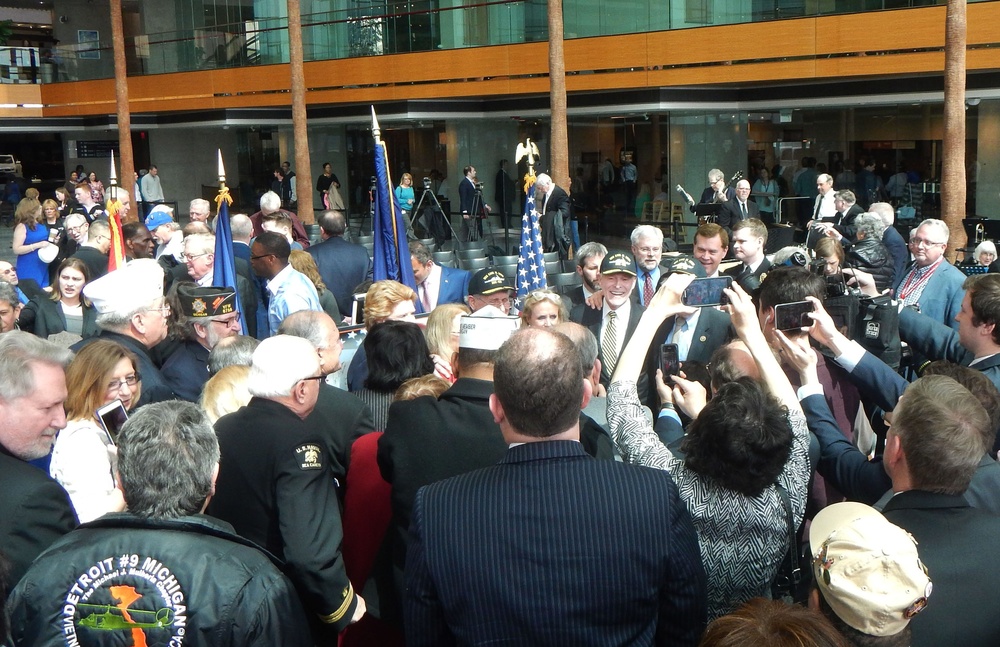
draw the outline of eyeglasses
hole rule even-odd
[[[324,375],[319,375],[315,376],[311,376],[303,378],[299,381],[313,381],[313,380],[317,381],[324,380],[326,376]]]
[[[241,320],[241,315],[238,311],[233,318],[227,319],[211,319],[210,322],[222,325],[228,328],[236,324],[236,325],[240,324]]]
[[[194,260],[208,255],[211,253],[209,252],[198,254],[193,254],[181,253],[180,257],[182,261]]]
[[[922,247],[946,246],[948,243],[940,242],[934,242],[927,240],[919,238],[914,238],[909,241],[910,246]]]
[[[264,255],[252,256],[251,255],[251,260],[257,260],[271,256],[273,256],[276,254],[262,254]]]
[[[638,252],[644,255],[655,254],[662,254],[662,247],[641,247],[643,248],[638,248]]]
[[[478,297],[483,301],[489,305],[499,308],[508,307],[510,306],[511,301],[509,297],[496,297],[492,298]]]
[[[107,391],[110,393],[119,391],[122,387],[126,387],[130,388],[136,386],[141,380],[141,375],[136,371],[135,373],[128,375],[123,378],[110,381],[107,386]]]
[[[165,303],[162,306],[149,308],[145,311],[150,312],[158,312],[165,317],[169,315],[171,311],[171,306]]]

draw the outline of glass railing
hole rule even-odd
[[[350,9],[303,15],[304,60],[311,61],[543,41],[547,39],[546,0],[483,1],[472,5],[458,5],[465,0],[356,0]],[[718,3],[711,0],[685,0],[663,3],[628,0],[564,0],[564,32],[567,38],[575,38],[634,33],[942,4],[945,0],[756,0],[733,3]],[[126,39],[127,74],[139,75],[288,63],[287,18],[274,16],[209,27],[148,34]],[[13,71],[0,81],[7,83],[34,83],[111,78],[114,72],[110,40],[39,50],[35,48],[0,48],[0,65],[10,65]]]

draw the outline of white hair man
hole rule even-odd
[[[266,231],[262,228],[262,221],[264,216],[278,212],[283,212],[292,222],[292,234],[294,241],[298,242],[305,250],[309,247],[310,241],[306,231],[301,221],[296,214],[282,209],[280,196],[273,191],[268,191],[261,196],[259,204],[261,210],[250,216],[253,227],[254,236],[258,236]]]
[[[0,489],[4,493],[0,500],[0,543],[10,565],[6,587],[0,590],[1,597],[22,577],[33,560],[55,540],[76,526],[77,519],[65,490],[43,470],[39,470],[27,462],[48,456],[57,432],[66,425],[63,402],[68,397],[64,370],[72,355],[69,351],[25,332],[13,331],[0,335]]]
[[[950,234],[947,224],[937,219],[924,219],[917,228],[910,233],[909,248],[914,260],[908,270],[893,286],[896,298],[902,301],[905,306],[916,305],[922,313],[945,325],[958,329],[958,324],[955,320],[964,297],[964,274],[944,258]]]
[[[211,214],[211,204],[206,200],[201,198],[197,198],[190,201],[189,206],[189,220],[192,222],[201,222],[207,224]]]
[[[568,196],[562,188],[557,186],[547,174],[542,173],[537,176],[535,187],[535,208],[540,215],[540,221],[543,250],[547,252],[559,252],[561,258],[566,258],[571,242],[570,234],[571,204]]]
[[[121,209],[119,215],[122,221],[126,220],[131,210],[131,199],[128,192],[122,187],[115,186],[109,188],[107,192],[108,197],[113,200],[117,200],[121,205]]]
[[[150,349],[165,339],[168,331],[167,323],[170,307],[163,297],[164,272],[161,266],[153,259],[138,259],[86,285],[82,293],[92,302],[98,314],[96,322],[101,331],[97,336],[82,340],[72,347],[77,351],[92,340],[107,339],[119,343],[137,356],[137,367],[142,379],[142,393],[135,407],[154,402],[175,399],[174,394],[149,354]]]
[[[662,258],[663,244],[663,233],[659,228],[648,225],[639,225],[631,232],[631,251],[636,260],[637,288],[636,292],[639,303],[644,307],[650,303],[661,274],[659,266]]]
[[[332,473],[338,488],[338,494],[342,496],[349,462],[351,447],[357,438],[374,430],[374,418],[370,407],[356,396],[329,384],[325,381],[319,381],[319,392],[315,408],[306,420],[306,424],[321,436],[330,459]],[[331,375],[341,370],[341,354],[343,347],[337,325],[327,313],[308,310],[293,313],[282,321],[277,334],[304,338],[313,344],[320,361],[320,370],[323,375]]]
[[[232,524],[238,533],[285,561],[310,613],[326,631],[316,637],[319,642],[335,641],[337,632],[365,614],[365,602],[356,594],[346,574],[340,550],[342,530],[339,508],[326,450],[320,436],[306,422],[316,404],[323,375],[315,346],[306,339],[278,334],[261,342],[254,353],[247,387],[254,398],[245,407],[220,419],[216,424],[222,457],[216,495],[210,503],[208,513]]]

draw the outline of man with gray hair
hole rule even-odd
[[[891,204],[883,202],[875,202],[869,208],[869,212],[879,214],[885,226],[882,241],[890,253],[893,259],[893,278],[892,285],[896,285],[903,277],[910,259],[910,253],[906,242],[894,226],[895,211]]]
[[[222,458],[216,494],[209,505],[207,513],[231,523],[238,533],[283,560],[312,617],[317,643],[335,643],[337,633],[365,613],[365,602],[356,594],[346,573],[340,550],[343,532],[335,487],[323,442],[306,421],[315,408],[323,375],[315,346],[306,339],[278,334],[261,342],[254,352],[247,385],[252,398],[248,405],[217,420],[215,427],[219,440]]]
[[[543,252],[559,252],[560,258],[566,259],[571,242],[570,232],[571,206],[569,198],[564,189],[557,186],[547,174],[542,173],[537,176],[535,187],[534,205],[539,214],[543,248]]]
[[[18,328],[18,320],[23,306],[19,300],[16,288],[6,281],[0,281],[0,333],[4,333],[9,332]]]
[[[250,216],[250,220],[253,225],[253,233],[256,238],[266,231],[262,227],[263,217],[270,214],[280,212],[288,216],[292,223],[292,234],[294,241],[299,242],[303,249],[308,249],[310,245],[308,235],[301,221],[295,213],[282,209],[280,196],[273,191],[268,191],[261,196],[259,204],[261,210]]]
[[[258,340],[254,337],[242,335],[235,335],[221,339],[209,353],[208,368],[209,375],[213,376],[223,368],[233,365],[251,366],[253,353],[259,344]]]
[[[124,425],[117,438],[117,474],[129,512],[107,515],[72,532],[56,542],[30,570],[10,597],[12,637],[19,646],[61,643],[93,644],[137,634],[150,644],[172,644],[295,645],[305,647],[313,644],[307,619],[296,591],[274,558],[234,532],[230,525],[202,514],[214,491],[221,451],[213,429],[203,410],[191,403],[157,403],[138,410]],[[98,614],[120,622],[93,623]]]
[[[77,526],[77,519],[65,490],[43,470],[27,462],[48,456],[58,431],[67,425],[63,404],[68,394],[64,370],[72,356],[70,352],[52,343],[21,331],[11,331],[0,336],[0,492],[0,546],[10,564],[6,587],[0,590],[0,599],[18,582],[34,559],[54,541]]]
[[[937,219],[926,219],[910,233],[909,247],[914,260],[906,273],[892,287],[897,299],[901,300],[904,306],[917,306],[920,312],[947,326],[958,329],[958,324],[955,320],[965,293],[963,287],[965,275],[943,257],[949,241],[950,233],[947,224]]]
[[[690,209],[691,213],[695,213],[697,204],[704,204],[723,203],[732,199],[735,197],[735,190],[731,187],[727,187],[724,173],[720,169],[714,168],[709,171],[707,175],[709,186],[704,189],[698,202],[689,201]]]
[[[347,230],[347,220],[343,211],[332,210],[322,213],[319,219],[322,241],[306,250],[316,262],[321,278],[337,301],[339,311],[346,316],[352,312],[354,288],[372,276],[372,264],[367,250],[362,246],[344,239],[344,235]]]
[[[574,289],[568,294],[574,305],[581,304],[596,293],[602,291],[599,282],[601,262],[607,254],[607,248],[599,242],[589,242],[580,246],[576,251],[576,273],[581,276],[583,283],[579,289]]]
[[[76,343],[71,349],[76,351],[96,339],[107,339],[118,343],[136,355],[138,362],[137,368],[142,377],[142,392],[136,408],[148,403],[174,399],[175,395],[150,355],[149,350],[165,339],[168,331],[167,323],[170,307],[163,297],[164,272],[161,266],[153,259],[138,259],[86,285],[83,292],[98,313],[96,322],[100,331],[98,335]]]
[[[662,258],[663,244],[663,233],[659,228],[648,225],[639,225],[631,232],[631,250],[636,261],[637,283],[633,296],[644,308],[652,298],[661,274],[659,266]]]
[[[882,242],[885,226],[880,216],[873,213],[863,213],[855,219],[853,225],[855,241],[847,247],[848,266],[861,269],[872,274],[879,292],[889,288],[892,284],[894,267],[892,258],[888,250]],[[845,235],[842,242],[849,242]]]
[[[207,200],[200,198],[195,198],[189,204],[189,220],[192,222],[198,222],[207,223],[211,215],[211,205]]]
[[[360,436],[374,431],[374,420],[371,408],[358,397],[321,380],[319,384],[319,392],[315,408],[304,422],[321,436],[329,458],[338,493],[342,498],[352,445]],[[326,377],[341,370],[340,357],[343,347],[337,325],[327,313],[314,311],[300,311],[291,314],[283,320],[278,330],[278,335],[288,335],[308,340],[314,346],[320,361],[320,371]]]

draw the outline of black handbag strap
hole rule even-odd
[[[795,586],[801,582],[801,570],[799,560],[799,556],[801,549],[798,539],[797,528],[795,527],[792,507],[789,494],[787,490],[780,482],[776,482],[776,487],[784,508],[786,517],[786,521],[789,537],[787,556],[789,564],[788,569],[791,579],[790,585]]]

